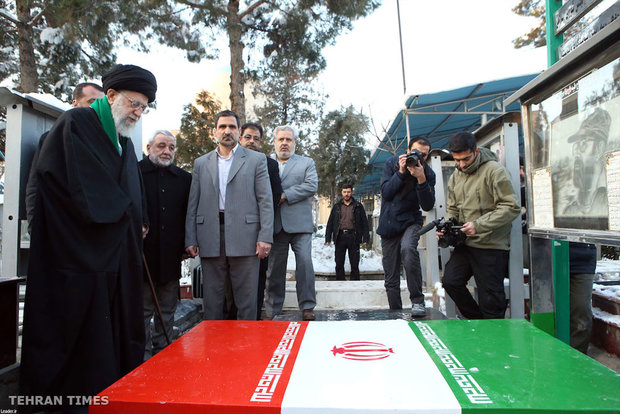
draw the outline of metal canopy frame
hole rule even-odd
[[[446,148],[450,137],[458,132],[465,131],[472,132],[492,119],[497,118],[510,111],[520,111],[520,105],[515,102],[507,104],[506,99],[535,78],[538,73],[510,78],[479,83],[455,89],[426,94],[411,95],[406,101],[404,108],[397,113],[377,148],[369,160],[370,172],[356,189],[357,195],[373,195],[379,193],[380,179],[385,161],[394,154],[401,154],[405,152],[409,141],[412,137],[422,137],[428,139],[434,148]]]

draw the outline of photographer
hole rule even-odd
[[[410,140],[407,154],[391,157],[386,161],[381,182],[381,210],[377,232],[381,237],[386,291],[390,309],[403,309],[400,293],[400,275],[401,259],[404,265],[412,307],[412,316],[424,316],[426,312],[422,287],[422,277],[419,254],[417,250],[419,238],[417,234],[423,222],[420,207],[426,211],[432,210],[435,200],[435,174],[426,162],[431,146],[429,141],[423,138]]]
[[[497,162],[497,155],[485,148],[477,148],[475,136],[468,132],[461,132],[452,137],[448,145],[456,164],[456,169],[450,178],[448,185],[447,219],[454,218],[457,222],[464,223],[461,230],[467,237],[464,244],[456,247],[446,265],[442,282],[444,288],[453,300],[463,316],[469,319],[483,319],[504,318],[506,307],[503,279],[508,274],[509,252],[509,240],[512,222],[520,213],[516,195],[505,168]],[[479,304],[475,302],[466,285],[473,274],[478,288]],[[444,232],[437,232],[439,239]]]

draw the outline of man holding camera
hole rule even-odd
[[[449,294],[464,317],[470,319],[497,319],[504,318],[507,307],[503,281],[508,272],[511,223],[520,213],[517,196],[513,188],[507,171],[498,161],[497,157],[491,150],[477,147],[475,136],[468,132],[461,132],[452,137],[449,143],[449,148],[456,164],[456,169],[450,178],[448,185],[447,218],[464,224],[461,230],[467,237],[464,244],[456,246],[446,266],[442,281],[445,291]],[[477,284],[479,304],[474,300],[466,285],[472,274]],[[439,238],[444,232],[437,232]]]
[[[401,260],[404,265],[409,293],[412,304],[412,317],[426,316],[422,286],[422,277],[419,254],[417,250],[419,238],[418,232],[421,228],[423,220],[420,208],[426,211],[432,210],[435,200],[434,188],[436,179],[433,170],[425,163],[431,148],[430,142],[422,137],[410,141],[407,153],[389,158],[386,162],[381,182],[381,193],[382,199],[381,210],[377,232],[382,237],[383,264],[385,279],[385,286],[390,309],[403,309],[400,293],[400,274]]]

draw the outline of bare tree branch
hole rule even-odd
[[[258,7],[263,4],[267,3],[267,1],[265,0],[260,0],[255,3],[251,5],[244,11],[239,14],[239,18],[242,19],[247,15],[251,13]]]
[[[46,6],[43,6],[39,12],[27,23],[28,26],[33,27],[42,16],[46,8]]]
[[[17,25],[21,24],[21,22],[17,17],[12,15],[5,9],[0,9],[0,17],[5,19],[14,24]]]

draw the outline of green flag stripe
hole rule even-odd
[[[465,413],[577,413],[620,413],[620,376],[602,365],[538,329],[525,320],[488,320],[482,321],[446,320],[440,321],[411,321],[410,327],[427,351],[444,377]]]

